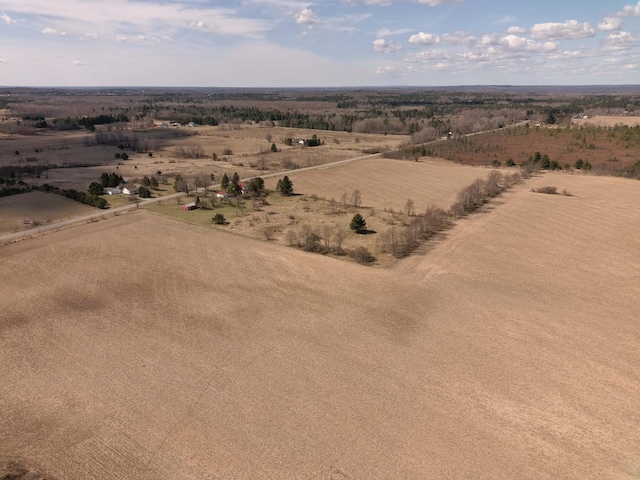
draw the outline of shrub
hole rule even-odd
[[[557,192],[557,187],[553,186],[545,186],[537,189],[534,189],[534,192],[538,193],[549,194],[556,194]]]
[[[224,225],[226,224],[226,220],[223,214],[219,213],[216,213],[212,218],[213,223],[219,225]]]
[[[353,259],[357,262],[361,264],[367,264],[372,263],[375,259],[366,247],[360,246],[349,251],[349,257]]]

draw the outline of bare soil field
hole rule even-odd
[[[637,478],[640,474],[640,373],[640,343],[636,300],[640,292],[640,226],[637,209],[640,193],[635,180],[550,173],[528,180],[490,204],[487,212],[462,219],[422,256],[410,257],[389,270],[374,269],[141,212],[75,228],[0,248],[0,374],[6,388],[0,389],[0,451],[56,478],[186,479],[205,478],[416,478],[566,479]],[[574,196],[536,194],[529,189],[547,185],[569,190]]]
[[[58,195],[40,192],[30,192],[22,194],[0,198],[0,233],[6,233],[23,230],[34,224],[46,224],[69,219],[75,217],[95,212],[94,208]],[[32,223],[22,223],[23,219]]]

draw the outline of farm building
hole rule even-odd
[[[139,193],[139,191],[138,187],[134,186],[126,186],[122,189],[122,193],[126,195],[135,195]]]
[[[120,194],[123,192],[117,187],[107,187],[103,189],[105,194],[112,195]]]
[[[189,203],[188,203],[181,205],[181,209],[186,210],[193,210],[197,209],[197,207],[196,202],[191,202]]]
[[[228,193],[224,191],[217,191],[216,193],[216,197],[219,198],[223,199],[228,198]]]

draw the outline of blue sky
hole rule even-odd
[[[496,85],[638,84],[640,79],[640,2],[575,0],[343,0],[321,1],[277,0],[0,0],[0,86],[173,86],[276,87]]]

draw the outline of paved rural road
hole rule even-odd
[[[39,235],[42,233],[74,225],[96,221],[104,217],[136,209],[159,201],[171,199],[185,195],[184,193],[181,192],[164,196],[142,200],[138,203],[106,210],[101,210],[95,213],[41,226],[18,232],[8,234],[0,235],[0,244],[5,244]],[[268,178],[293,174],[306,171],[330,168],[356,161],[378,157],[382,153],[375,153],[351,158],[320,165],[301,168],[269,174],[261,175],[262,178]],[[469,136],[481,134],[501,129],[494,129],[466,134],[465,136]],[[424,145],[445,141],[445,139],[437,139],[432,141],[424,143]],[[528,121],[517,123],[516,125],[527,123]],[[243,179],[244,182],[249,179]]]

